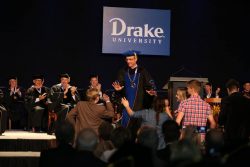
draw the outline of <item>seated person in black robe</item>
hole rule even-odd
[[[47,131],[48,117],[48,106],[50,102],[49,96],[50,94],[50,89],[47,87],[43,86],[44,81],[44,77],[41,75],[37,75],[33,76],[33,81],[34,85],[33,85],[28,89],[25,97],[25,101],[26,107],[28,111],[28,121],[29,127],[31,127],[33,132]]]
[[[21,87],[18,84],[18,82],[17,77],[13,76],[12,76],[10,77],[9,78],[9,89],[6,90],[4,99],[4,103],[5,103],[7,108],[8,108],[9,113],[9,117],[11,121],[11,129],[23,129],[25,130],[27,126],[27,112],[25,108],[24,102],[25,90]]]
[[[67,113],[76,105],[79,100],[80,102],[80,97],[76,87],[70,85],[70,76],[67,74],[61,74],[60,77],[60,83],[55,85],[51,87],[51,99],[54,112],[56,112],[58,117],[57,120],[57,121],[61,121],[65,120]]]
[[[3,104],[4,98],[4,94],[2,90],[0,88],[0,137],[5,130],[6,130],[7,120],[7,110]]]

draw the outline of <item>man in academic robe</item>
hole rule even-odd
[[[16,76],[13,76],[9,77],[9,90],[8,88],[5,94],[4,102],[9,111],[9,117],[11,121],[11,128],[14,129],[26,129],[27,125],[27,112],[25,108],[24,102],[25,90],[21,87],[18,84],[18,80]]]
[[[101,83],[99,83],[99,76],[95,74],[93,74],[89,76],[89,81],[90,83],[89,88],[94,88],[98,89],[100,96],[101,100],[102,98],[102,93],[103,95],[101,88]]]
[[[245,81],[247,82],[244,82],[243,87],[243,91],[242,92],[243,96],[244,96],[249,99],[250,99],[250,82],[249,81]]]
[[[78,101],[80,101],[80,96],[78,92],[77,93],[77,88],[74,86],[70,85],[70,76],[66,73],[60,75],[60,83],[55,85],[51,87],[51,97],[52,105],[55,113],[56,111],[57,115],[57,121],[61,121],[65,120],[66,116],[71,109],[74,108]]]
[[[0,136],[3,134],[6,129],[7,121],[7,117],[8,113],[7,115],[7,110],[3,103],[4,101],[4,94],[2,90],[0,88]]]
[[[119,71],[117,81],[113,82],[112,86],[113,86],[117,93],[120,94],[120,97],[126,97],[126,98],[129,102],[131,108],[135,111],[141,110],[146,108],[150,108],[152,103],[153,96],[156,95],[156,88],[155,83],[148,71],[144,68],[138,65],[137,64],[138,57],[137,56],[139,52],[137,51],[131,50],[126,52],[122,55],[126,56],[126,60],[127,66],[123,68]],[[122,112],[122,119],[121,123],[123,127],[127,127],[130,120],[130,118],[125,109]]]
[[[48,117],[48,106],[50,103],[49,94],[50,96],[50,89],[42,84],[44,84],[44,79],[43,75],[34,75],[33,78],[33,83],[34,83],[27,91],[25,98],[26,107],[28,111],[28,121],[29,125],[32,129],[32,132],[36,132],[47,131]]]
[[[219,98],[220,97],[219,92],[220,94],[220,88],[217,88],[216,91],[213,92],[212,88],[212,84],[209,82],[205,84],[204,88],[204,92],[203,99],[208,98]]]

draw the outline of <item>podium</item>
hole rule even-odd
[[[173,111],[177,110],[178,108],[179,103],[177,102],[176,95],[177,88],[186,87],[187,87],[187,82],[191,80],[197,80],[201,82],[203,86],[203,84],[208,82],[208,78],[201,78],[185,77],[170,77],[169,82],[162,88],[164,89],[168,89],[168,95],[171,107]],[[204,91],[202,86],[200,93],[200,96],[203,97]]]
[[[209,104],[210,104],[212,111],[216,124],[218,124],[218,118],[221,107],[221,98],[205,98],[207,99],[203,99]]]

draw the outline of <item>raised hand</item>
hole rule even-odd
[[[121,99],[121,102],[125,108],[128,107],[129,107],[129,103],[127,99],[124,97]]]
[[[219,88],[217,88],[215,92],[216,96],[216,98],[219,98],[219,93],[221,89]]]
[[[113,82],[112,85],[116,91],[119,91],[123,89],[124,87],[125,86],[121,86],[119,82]]]
[[[110,101],[110,99],[108,95],[104,94],[103,95],[103,99],[105,102]]]
[[[221,89],[219,88],[216,89],[216,94],[218,94],[219,93]]]

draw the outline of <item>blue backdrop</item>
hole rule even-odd
[[[102,53],[114,53],[119,54],[124,52],[129,49],[132,50],[136,50],[140,51],[142,55],[158,55],[169,56],[170,52],[170,10],[143,9],[133,8],[107,7],[104,7],[103,16],[103,32]]]

